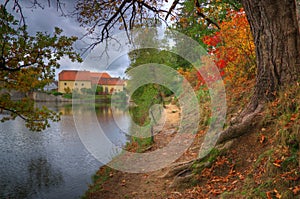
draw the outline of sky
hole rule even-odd
[[[67,36],[76,36],[80,39],[86,33],[85,29],[79,25],[75,18],[62,16],[60,11],[56,7],[55,1],[51,1],[52,3],[49,8],[48,3],[43,4],[43,9],[39,7],[33,8],[31,3],[29,3],[33,1],[25,0],[27,1],[19,1],[22,7],[29,33],[34,35],[37,31],[51,33],[54,31],[54,27],[58,27],[63,29],[63,34]],[[124,72],[129,65],[130,62],[126,52],[120,53],[118,56],[113,56],[115,60],[108,59],[105,54],[101,56],[99,49],[102,49],[101,45],[96,47],[94,51],[90,52],[89,51],[82,55],[83,63],[75,63],[64,57],[60,62],[61,67],[56,71],[56,80],[57,78],[57,74],[62,70],[86,70],[102,72],[104,71],[108,72],[111,76],[116,77],[124,77],[125,73]],[[82,39],[77,41],[74,46],[76,51],[81,54],[83,52],[82,48],[88,46],[86,45],[92,41],[87,38]],[[77,1],[63,1],[64,3],[63,9],[66,14],[74,9],[75,3]],[[109,55],[115,52],[108,52]],[[14,15],[19,16],[15,13]]]

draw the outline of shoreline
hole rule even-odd
[[[129,173],[116,170],[106,165],[102,165],[93,177],[92,176],[93,182],[85,193],[82,198],[149,198],[164,198],[163,195],[168,193],[173,190],[170,187],[171,181],[167,179],[162,179],[161,176],[167,171],[164,169],[160,169],[156,171],[143,173]],[[164,110],[165,116],[165,120],[163,123],[159,123],[154,128],[154,143],[142,152],[151,152],[163,148],[173,139],[177,132],[180,122],[181,110],[175,105],[169,103]],[[194,159],[197,153],[190,151],[186,151],[176,162],[180,161],[180,162]],[[185,153],[189,153],[188,157]]]

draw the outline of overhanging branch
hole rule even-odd
[[[165,20],[167,20],[169,16],[175,8],[179,2],[179,0],[175,0],[172,4],[172,5],[168,11],[167,16],[166,14]]]
[[[197,14],[208,22],[208,25],[212,24],[214,25],[219,29],[221,29],[219,25],[215,22],[209,18],[204,14],[201,12],[201,6],[198,0],[195,0],[196,12]]]

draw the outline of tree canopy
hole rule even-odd
[[[223,71],[222,67],[227,64],[230,68],[229,60],[236,60],[238,64],[240,57],[246,58],[251,62],[243,64],[242,68],[251,73],[249,77],[253,76],[255,68],[256,76],[255,92],[249,103],[234,121],[229,128],[220,133],[219,143],[238,136],[243,133],[247,132],[249,125],[255,123],[256,116],[260,115],[266,102],[272,101],[277,97],[278,91],[283,90],[290,85],[299,81],[300,66],[300,37],[296,3],[295,0],[287,1],[283,2],[279,0],[272,1],[246,0],[237,1],[233,0],[228,0],[224,1],[216,0],[209,1],[205,0],[187,0],[182,2],[177,0],[173,1],[166,6],[167,1],[147,1],[126,0],[122,1],[100,1],[80,1],[77,5],[78,15],[78,19],[82,26],[88,27],[88,33],[95,36],[96,41],[92,46],[97,45],[114,34],[113,28],[123,28],[127,31],[137,26],[142,27],[149,22],[148,18],[154,18],[158,20],[163,20],[171,26],[193,38],[200,43],[203,43],[204,36],[212,36],[221,40],[216,42],[217,46],[213,46],[214,54],[220,57],[215,61]],[[249,26],[244,26],[245,31],[243,40],[253,38],[253,42],[255,46],[255,67],[254,63],[253,44],[247,44],[250,50],[241,56],[241,50],[245,50],[245,46],[239,46],[239,44],[245,44],[245,42],[232,43],[235,39],[234,36],[226,34],[226,22],[228,26],[228,16],[234,20],[242,22],[246,25],[246,20],[233,15],[227,15],[233,11],[239,11],[242,6],[244,11],[240,13],[245,13]],[[230,51],[236,51],[240,51],[238,56],[233,52],[229,53],[231,57],[224,55]],[[253,37],[249,37],[249,30],[250,30]],[[216,52],[216,50],[222,50],[222,52]],[[232,24],[234,28],[238,25]],[[229,41],[227,37],[232,37]],[[222,38],[217,37],[221,34]],[[249,75],[244,73],[242,76]]]
[[[56,28],[52,34],[39,32],[32,36],[27,32],[27,26],[18,20],[11,14],[7,11],[6,4],[0,6],[0,22],[1,26],[0,33],[0,94],[0,111],[8,113],[1,118],[2,122],[7,120],[14,119],[18,116],[25,120],[27,127],[31,130],[38,131],[44,129],[49,126],[49,120],[55,121],[59,120],[59,114],[50,110],[45,107],[39,108],[35,107],[32,97],[30,96],[33,91],[42,90],[44,86],[54,80],[55,70],[60,67],[59,60],[66,55],[72,61],[81,61],[80,56],[74,50],[72,46],[77,39],[76,37],[67,37],[62,34],[62,29]],[[11,96],[14,92],[23,94],[21,98],[15,99]]]
[[[251,107],[246,109],[253,111],[257,108],[260,103],[273,99],[277,91],[289,83],[297,81],[299,72],[299,32],[296,8],[296,1],[291,1],[284,3],[278,0],[264,2],[244,0],[240,1],[234,0],[228,0],[224,1],[216,0],[209,1],[205,0],[189,0],[183,1],[175,0],[171,2],[163,0],[124,0],[116,1],[108,0],[104,1],[88,0],[79,0],[76,4],[74,13],[81,26],[85,27],[87,31],[86,35],[92,35],[94,42],[90,47],[94,47],[113,35],[119,28],[128,31],[136,27],[145,27],[150,25],[164,23],[182,32],[195,39],[206,47],[207,43],[203,40],[204,36],[210,36],[221,31],[223,35],[222,42],[229,45],[233,40],[226,40],[229,35],[225,37],[226,22],[228,26],[228,14],[233,11],[239,11],[243,6],[249,24],[255,46],[256,57],[257,75],[256,91],[252,100]],[[71,56],[71,59],[76,59],[72,53],[71,44],[76,38],[59,37],[61,31],[57,29],[54,36],[47,35],[39,33],[34,37],[27,36],[26,28],[22,27],[17,29],[13,28],[17,37],[2,37],[7,39],[9,38],[20,44],[26,40],[26,45],[21,48],[29,51],[17,55],[23,56],[24,62],[19,57],[10,61],[11,58],[2,53],[6,60],[2,59],[1,65],[5,72],[24,69],[28,65],[34,65],[35,58],[37,63],[43,64],[51,62],[51,66],[56,66],[57,60],[64,54]],[[34,52],[31,48],[35,48],[39,45],[42,45],[41,49],[45,52],[49,52],[49,48],[58,49],[57,53],[49,57],[49,53]],[[51,73],[47,64],[47,67],[32,67],[43,71],[43,75],[37,78],[43,79],[47,79]],[[12,20],[13,16],[3,14],[5,20],[12,27]],[[232,59],[223,55],[223,59],[219,62],[220,66],[224,64],[225,59]],[[42,63],[40,57],[46,58],[49,62]],[[248,52],[246,54],[253,61],[253,55]],[[232,15],[233,19],[238,21],[242,19]],[[247,66],[253,73],[253,62],[252,65]],[[285,15],[284,9],[289,11],[289,15]],[[281,15],[281,18],[276,17],[274,13]],[[215,47],[219,50],[222,43]],[[57,4],[60,5],[61,1],[56,0]],[[262,24],[264,27],[262,33],[261,29]],[[232,47],[223,49],[232,50]],[[35,41],[46,41],[48,42],[33,42]],[[19,1],[14,1],[17,6]],[[281,49],[286,49],[284,54]],[[7,43],[4,38],[3,44]],[[12,46],[20,49],[18,46]],[[9,60],[10,65],[6,63]],[[266,17],[262,16],[263,12]],[[60,44],[64,45],[63,49]]]
[[[179,57],[159,48],[151,48],[134,50],[129,53],[131,64],[129,70],[142,66],[147,69],[142,72],[154,79],[164,77],[160,75],[167,72],[161,70],[156,77],[157,72],[151,63],[170,65],[192,82],[193,86],[207,101],[204,105],[205,115],[201,122],[202,128],[197,135],[202,136],[209,123],[223,126],[211,134],[207,133],[210,140],[214,140],[212,148],[207,149],[208,153],[204,155],[194,153],[194,150],[205,146],[205,140],[193,148],[193,160],[172,165],[165,176],[175,177],[172,186],[177,182],[186,184],[208,177],[207,193],[214,197],[223,192],[229,197],[236,192],[233,185],[239,184],[239,179],[244,184],[243,188],[250,189],[250,197],[285,198],[292,198],[299,195],[299,125],[300,46],[299,9],[297,15],[297,0],[186,0],[182,1],[154,0],[77,0],[74,12],[80,25],[86,28],[86,36],[91,36],[93,43],[89,46],[92,48],[106,41],[121,29],[128,33],[136,27],[147,29],[147,27],[164,24],[191,37],[208,51],[203,60],[204,67],[211,67],[208,63],[215,63],[222,77],[233,85],[234,96],[226,96],[242,102],[241,97],[249,99],[248,103],[240,103],[242,107],[235,107],[234,117],[229,119],[226,125],[221,122],[210,113],[220,111],[219,107],[209,110],[207,97],[210,93],[202,86],[205,82],[199,72]],[[30,36],[25,25],[21,26],[7,10],[5,3],[1,8],[0,51],[0,110],[10,114],[1,118],[3,121],[21,116],[31,130],[40,130],[50,125],[48,120],[58,121],[59,115],[45,108],[36,108],[29,95],[33,90],[41,88],[53,78],[55,68],[59,67],[59,59],[66,55],[73,61],[80,61],[80,57],[74,52],[72,45],[77,38],[63,36],[61,30],[56,28],[53,34],[38,33],[34,36]],[[169,91],[155,84],[144,85],[146,75],[133,71],[130,75],[137,75],[142,85],[131,95],[136,97],[140,106],[147,108],[134,115],[143,124],[151,124],[149,110],[154,103],[160,103],[162,99],[160,90]],[[240,83],[255,77],[255,84],[253,90],[246,88],[249,84],[238,87]],[[14,91],[21,92],[25,95],[20,101],[12,99],[10,93]],[[139,41],[155,42],[155,35],[150,36],[141,34]],[[215,190],[211,182],[220,182],[229,186]],[[252,147],[258,145],[262,153],[252,156],[256,149],[249,150],[245,146]],[[236,175],[230,182],[228,176],[220,175],[220,170],[227,170],[231,176]],[[183,109],[200,109],[188,101]],[[197,123],[190,120],[197,117],[191,113],[186,121],[188,125]],[[232,139],[236,139],[239,146],[227,151],[233,143]],[[195,189],[188,193],[188,197],[199,198],[198,194],[194,197]],[[242,173],[235,172],[235,166],[242,167]],[[248,172],[244,167],[246,162],[251,165]],[[237,196],[246,197],[243,189]],[[208,81],[216,81],[212,73]],[[17,8],[19,7],[18,0],[12,0]],[[252,132],[251,136],[241,137],[241,135]],[[175,45],[180,48],[180,41],[174,41]],[[239,154],[239,159],[235,159],[233,154]],[[223,157],[231,153],[229,160]],[[251,157],[245,161],[245,153]],[[201,174],[196,178],[192,178],[196,173]],[[58,6],[63,1],[56,0]],[[119,181],[121,175],[115,175]],[[21,23],[24,18],[21,13]],[[217,174],[217,179],[211,176]],[[165,190],[166,181],[163,181]],[[34,5],[40,0],[35,0]],[[150,164],[156,166],[155,162]],[[203,191],[201,186],[197,187]]]

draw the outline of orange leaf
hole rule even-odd
[[[293,189],[292,187],[292,193],[293,191],[294,195],[298,194],[300,191],[300,185],[297,186],[296,185]]]
[[[277,159],[273,162],[279,164],[284,160],[278,159]]]
[[[283,160],[277,159],[273,162],[273,165],[277,167],[281,167],[281,165],[279,165],[283,162],[281,161]]]
[[[260,144],[264,143],[265,139],[265,136],[263,135],[261,135],[260,143],[262,143]]]
[[[266,191],[267,199],[272,199],[271,192],[272,191],[268,191],[267,193]]]
[[[231,183],[231,184],[235,184],[239,181],[237,180],[236,180]]]
[[[281,167],[281,165],[277,163],[274,162],[273,165],[277,167]]]
[[[126,180],[124,178],[121,182],[121,186],[125,186],[126,184]]]
[[[275,188],[274,191],[276,194],[276,196],[275,197],[280,199],[281,197],[281,196],[277,190]]]
[[[290,119],[291,121],[295,121],[297,117],[297,114],[293,114]]]

